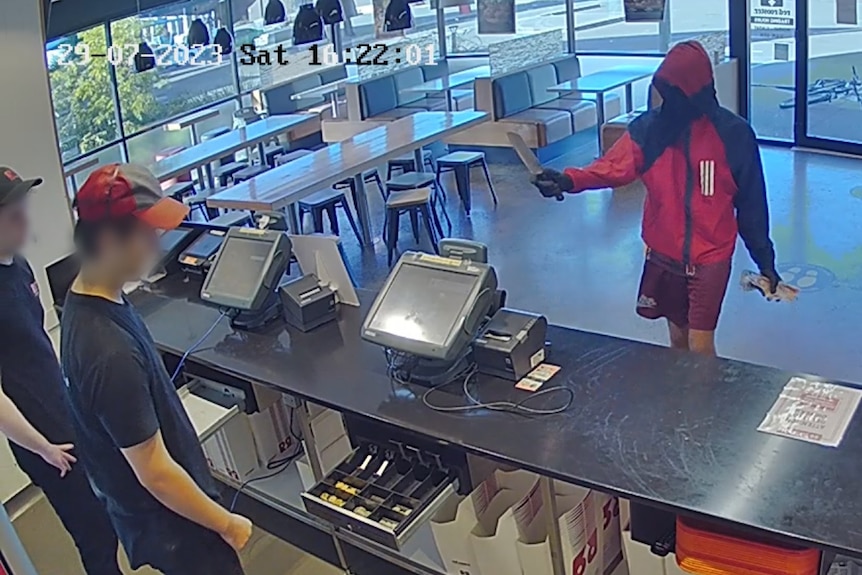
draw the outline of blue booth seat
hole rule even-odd
[[[398,119],[420,111],[445,111],[447,107],[447,97],[445,93],[429,95],[418,92],[404,91],[409,87],[417,85],[441,76],[440,66],[419,66],[408,68],[362,82],[359,86],[359,94],[362,119]],[[456,90],[451,94],[457,110],[471,109],[473,102],[473,90]]]
[[[574,93],[561,98],[558,93],[547,90],[552,86],[579,77],[580,67],[576,57],[570,56],[550,63],[495,78],[492,83],[494,116],[497,121],[532,125],[537,129],[537,141],[541,147],[597,125],[596,98]],[[620,97],[609,93],[605,99],[605,117],[613,117],[619,115],[621,108]]]

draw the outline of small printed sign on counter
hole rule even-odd
[[[540,388],[558,372],[562,367],[549,364],[541,364],[534,369],[518,382],[515,387],[522,390],[534,392]]]
[[[862,397],[862,390],[819,381],[810,380],[802,377],[793,377],[788,382],[758,428],[759,431],[787,437],[826,446],[838,447],[856,411]]]

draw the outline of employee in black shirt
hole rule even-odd
[[[231,575],[243,573],[237,554],[250,538],[252,526],[248,519],[229,512],[217,503],[217,492],[195,432],[145,324],[123,294],[124,285],[143,276],[159,249],[157,230],[175,229],[189,212],[186,206],[169,198],[162,198],[158,181],[144,168],[128,164],[113,164],[96,170],[77,193],[75,241],[83,266],[64,304],[61,337],[61,358],[76,427],[78,452],[100,496],[104,501],[133,567],[148,564],[168,575]]]
[[[103,505],[93,493],[82,465],[73,465],[75,459],[71,452],[74,435],[71,419],[65,399],[63,381],[54,349],[44,327],[44,312],[39,297],[39,288],[29,264],[20,254],[29,233],[27,196],[33,188],[41,184],[41,179],[22,180],[11,168],[0,167],[0,386],[0,430],[12,440],[12,451],[19,465],[33,483],[41,488],[75,542],[88,575],[120,575],[117,559],[117,539]]]

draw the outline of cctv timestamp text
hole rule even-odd
[[[49,65],[68,66],[85,66],[95,59],[106,60],[112,67],[129,66],[134,66],[135,60],[140,51],[140,44],[112,45],[102,51],[91,49],[89,45],[82,42],[74,44],[60,44],[53,54],[49,52]],[[188,66],[216,66],[228,61],[223,53],[223,49],[219,44],[187,46],[183,44],[151,45],[152,55],[146,54],[157,67]]]
[[[354,46],[343,48],[343,63],[364,66],[389,66],[394,64],[425,65],[432,65],[436,63],[436,50],[434,44],[423,45],[415,44],[408,44],[391,46],[383,43],[370,44],[366,43],[361,43]],[[314,44],[308,48],[311,54],[310,65],[315,66],[331,65],[339,63],[338,56],[330,44],[322,46]]]

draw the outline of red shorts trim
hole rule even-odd
[[[731,272],[731,260],[722,262],[698,265],[689,271],[694,273],[687,276],[683,271],[671,269],[647,258],[645,263],[640,286],[636,310],[639,315],[648,319],[666,318],[678,327],[713,332],[716,328]]]

